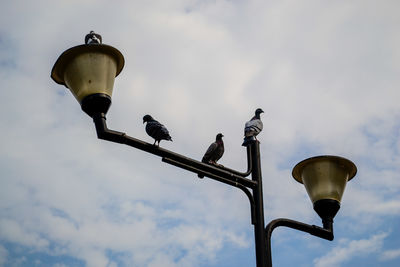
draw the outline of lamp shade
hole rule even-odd
[[[295,166],[292,173],[295,180],[301,183],[303,183],[311,200],[314,204],[318,201],[323,200],[332,200],[340,203],[346,184],[350,180],[355,176],[357,169],[354,163],[344,158],[336,156],[317,156],[302,161]]]
[[[124,58],[120,51],[113,47],[102,44],[86,44],[71,48],[62,53],[54,65],[51,73],[51,77],[56,83],[64,85],[70,90],[80,104],[83,104],[85,98],[95,95],[100,95],[103,99],[107,99],[110,105],[115,77],[122,71],[124,64]]]

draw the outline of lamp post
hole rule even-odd
[[[355,176],[358,168],[350,161],[341,157],[331,156],[321,156],[307,159],[297,164],[293,170],[293,176],[298,182],[303,183],[314,205],[314,209],[322,219],[323,227],[303,223],[287,219],[277,219],[272,221],[265,227],[260,153],[259,142],[255,140],[246,145],[247,155],[247,172],[242,172],[221,166],[209,165],[129,136],[125,133],[108,129],[106,122],[106,115],[111,103],[114,80],[124,67],[124,57],[116,48],[101,43],[102,39],[100,35],[90,32],[85,39],[86,44],[73,47],[63,52],[57,60],[51,72],[51,78],[57,83],[63,85],[69,89],[80,104],[83,111],[92,117],[99,139],[127,145],[161,157],[163,162],[199,174],[240,189],[245,193],[250,202],[251,222],[254,226],[256,263],[258,267],[272,266],[271,251],[271,233],[277,226],[284,226],[306,232],[324,239],[333,240],[333,219],[340,207],[340,202],[346,183]],[[251,179],[245,178],[251,175]]]

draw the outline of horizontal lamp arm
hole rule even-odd
[[[288,227],[297,230],[309,233],[309,234],[331,241],[334,239],[333,230],[333,221],[326,221],[328,220],[323,221],[323,228],[315,225],[311,225],[300,222],[293,220],[283,218],[279,218],[271,221],[266,227],[265,230],[266,241],[267,265],[268,267],[272,267],[271,248],[271,238],[273,230],[277,227],[282,226]]]
[[[253,188],[257,186],[257,182],[243,177],[243,176],[238,174],[241,173],[227,168],[214,166],[207,164],[201,162],[173,152],[159,147],[129,136],[124,133],[108,129],[106,123],[106,118],[104,113],[95,113],[93,116],[98,138],[109,141],[128,145],[152,154],[178,162],[184,165],[194,167],[188,171],[206,175],[209,173],[215,176],[224,178],[234,183],[240,184],[246,187]]]

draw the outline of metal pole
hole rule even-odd
[[[266,267],[266,253],[265,230],[264,212],[263,201],[262,178],[261,173],[260,150],[258,141],[256,141],[251,144],[252,148],[251,150],[252,158],[252,180],[256,182],[257,186],[253,188],[253,195],[255,203],[255,221],[254,225],[255,243],[256,259],[256,263],[257,267]]]

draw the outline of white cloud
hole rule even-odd
[[[93,124],[66,89],[53,83],[49,77],[52,65],[61,51],[83,42],[84,35],[92,29],[101,33],[105,42],[122,50],[126,60],[125,68],[116,81],[112,106],[107,121],[110,127],[151,142],[143,130],[142,115],[150,113],[167,125],[174,139],[173,143],[162,143],[166,148],[199,159],[219,130],[225,134],[226,152],[220,163],[245,170],[245,150],[241,146],[243,125],[258,106],[264,109],[265,130],[260,133],[266,214],[268,218],[289,217],[306,221],[317,219],[303,187],[291,178],[291,169],[300,159],[317,154],[338,154],[351,158],[360,169],[356,178],[347,185],[341,215],[350,225],[356,218],[399,217],[400,115],[398,100],[400,40],[394,25],[398,25],[397,1],[387,1],[385,5],[377,5],[372,1],[338,1],[330,3],[285,1],[155,1],[121,1],[117,3],[83,1],[16,3],[0,7],[0,97],[3,101],[0,110],[1,132],[0,175],[0,240],[33,247],[43,252],[85,259],[89,265],[104,266],[114,263],[104,251],[109,250],[126,253],[126,266],[133,262],[139,265],[195,266],[203,260],[212,261],[227,244],[243,249],[249,248],[253,238],[248,201],[241,191],[207,180],[200,181],[191,173],[173,168],[142,152],[96,139]],[[338,247],[336,256],[346,261],[349,256],[339,248],[350,247],[355,251],[373,249],[365,244],[374,238],[369,236],[356,242],[346,241]],[[372,225],[373,221],[363,220],[364,225]]]
[[[40,249],[48,246],[48,241],[41,237],[39,233],[31,231],[27,229],[22,225],[17,222],[11,220],[3,219],[0,222],[0,232],[2,239],[7,241],[16,242],[26,246],[34,246]]]
[[[383,252],[381,256],[381,260],[384,261],[388,261],[396,259],[400,257],[400,249],[395,249],[391,250],[388,250]]]
[[[388,234],[384,233],[372,235],[369,239],[353,240],[339,240],[339,246],[334,248],[326,255],[321,257],[314,260],[315,267],[331,267],[338,266],[342,263],[367,254],[379,252],[382,248],[384,239],[386,238]]]

